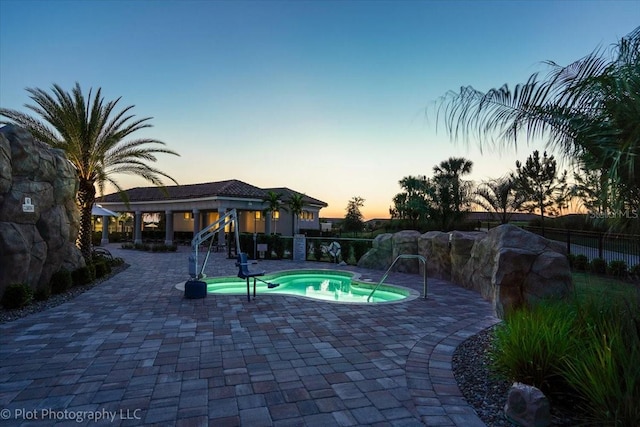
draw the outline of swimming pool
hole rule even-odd
[[[326,301],[345,303],[367,303],[367,299],[377,283],[355,281],[354,274],[346,271],[322,270],[289,270],[258,277],[256,290],[258,295],[275,294],[290,295]],[[227,277],[225,278],[207,278],[203,280],[207,283],[207,292],[211,294],[247,294],[246,280],[235,277]],[[385,283],[376,290],[368,303],[379,303],[399,301],[416,296],[412,290],[391,285]],[[253,292],[253,279],[250,279],[252,294]],[[278,285],[272,288],[267,284]]]

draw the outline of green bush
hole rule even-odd
[[[574,270],[575,270],[576,255],[574,254],[568,254],[567,257],[571,269]]]
[[[122,243],[121,248],[124,249],[134,249],[135,247],[135,245],[133,243],[129,242],[124,242],[126,243]]]
[[[564,302],[556,302],[546,301],[531,309],[525,308],[514,311],[505,317],[505,322],[496,329],[494,345],[491,351],[492,366],[496,372],[511,380],[521,382],[538,387],[545,393],[561,387],[562,382],[560,362],[566,354],[570,352],[573,345],[572,332],[574,317]]]
[[[73,286],[81,286],[89,284],[95,280],[95,268],[93,264],[88,264],[85,266],[77,269],[73,271],[72,276]]]
[[[626,262],[621,260],[615,260],[611,261],[607,267],[607,274],[615,277],[622,278],[627,276],[628,270]]]
[[[576,255],[574,259],[574,267],[576,271],[586,271],[588,270],[589,262],[588,258],[584,255],[580,254],[581,255]]]
[[[357,263],[357,261],[355,257],[355,249],[353,245],[349,247],[349,252],[348,256],[346,260],[347,264],[352,265],[356,265]]]
[[[118,257],[115,257],[110,261],[110,265],[113,267],[119,266],[124,264],[125,263],[123,258]]]
[[[51,287],[49,286],[39,286],[36,290],[34,294],[34,300],[37,301],[45,301],[49,299],[51,295]]]
[[[593,273],[605,275],[606,274],[607,266],[607,264],[605,260],[601,258],[594,258],[590,263],[590,269]]]
[[[640,426],[640,348],[640,313],[639,294],[634,301],[624,296],[613,299],[595,296],[580,306],[582,320],[579,324],[583,326],[577,336],[579,340],[579,350],[565,357],[564,377],[581,399],[583,409],[595,425],[628,426]]]
[[[10,284],[5,290],[0,302],[5,309],[17,309],[27,305],[33,300],[33,290],[26,284],[22,283],[20,284]]]
[[[505,378],[538,386],[554,401],[566,400],[568,394],[580,405],[582,411],[588,419],[586,425],[621,426],[640,425],[640,365],[640,291],[630,286],[629,291],[611,293],[609,289],[594,289],[577,294],[573,302],[544,303],[532,309],[524,309],[512,312],[496,330],[494,344],[491,350],[492,368]]]
[[[107,262],[103,261],[98,261],[93,264],[95,267],[95,275],[96,279],[101,278],[108,274],[108,267],[109,269]]]
[[[61,294],[65,292],[73,285],[72,273],[65,269],[62,269],[57,272],[53,274],[50,280],[50,286],[52,294]]]

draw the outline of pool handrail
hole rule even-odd
[[[373,295],[378,288],[384,281],[386,279],[398,260],[403,259],[417,259],[422,262],[424,266],[423,283],[423,290],[424,294],[423,299],[427,300],[427,272],[426,259],[423,255],[409,254],[399,254],[395,259],[385,273],[382,278],[374,288],[371,292],[367,298],[367,302],[370,302],[370,300]]]

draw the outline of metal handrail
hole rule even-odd
[[[384,281],[388,276],[394,266],[399,259],[417,259],[424,264],[423,287],[424,294],[423,299],[427,299],[427,274],[426,259],[424,256],[411,254],[402,254],[398,255],[391,265],[387,270],[380,281],[374,288],[368,297],[366,302],[368,302],[378,288]]]
[[[234,224],[236,229],[235,234],[236,248],[240,249],[238,222],[238,217],[236,209],[231,209],[217,220],[203,229],[194,236],[191,243],[192,250],[192,254],[189,258],[190,275],[196,279],[202,278],[211,250],[211,243],[201,269],[198,269],[198,259],[199,245],[208,239],[213,238],[215,234],[229,224]]]

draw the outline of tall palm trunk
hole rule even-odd
[[[86,180],[80,180],[77,199],[81,214],[79,234],[78,240],[81,253],[87,263],[91,262],[92,234],[91,220],[92,212],[92,208],[95,200],[96,190],[93,182]]]

